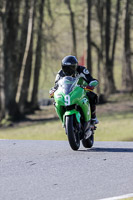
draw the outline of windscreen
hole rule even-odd
[[[61,91],[65,94],[69,94],[73,89],[77,82],[77,79],[73,77],[69,76],[65,76],[67,77],[64,77],[58,82],[60,90],[63,90]]]

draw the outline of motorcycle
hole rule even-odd
[[[96,128],[95,124],[91,121],[91,112],[89,100],[86,93],[89,91],[85,89],[88,84],[87,85],[86,81],[81,78],[77,78],[69,76],[64,76],[58,83],[58,88],[54,93],[54,103],[55,109],[61,121],[67,135],[70,146],[73,150],[78,150],[80,146],[80,141],[82,141],[83,146],[86,148],[90,148],[93,146],[94,140],[94,131]],[[92,85],[89,85],[94,87],[96,83],[92,82]]]

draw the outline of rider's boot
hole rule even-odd
[[[95,118],[93,118],[91,119],[94,124],[98,124],[99,122],[96,116]]]

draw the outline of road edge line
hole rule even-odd
[[[112,197],[100,199],[98,200],[117,200],[127,198],[133,197],[133,193],[128,193],[130,194],[127,194],[119,196]]]

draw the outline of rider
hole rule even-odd
[[[49,92],[51,99],[53,96],[56,89],[57,91],[58,86],[58,82],[62,77],[66,76],[81,77],[88,83],[87,89],[93,90],[94,88],[94,87],[89,85],[90,83],[95,82],[95,85],[98,85],[98,81],[95,79],[93,79],[88,70],[83,66],[78,65],[78,61],[76,57],[71,55],[67,55],[69,56],[64,57],[61,63],[62,69],[57,73],[55,81],[55,85]],[[96,116],[96,106],[98,99],[97,95],[91,91],[86,93],[88,97],[90,102],[91,112],[91,117],[92,121],[96,124],[100,123],[99,122]]]

